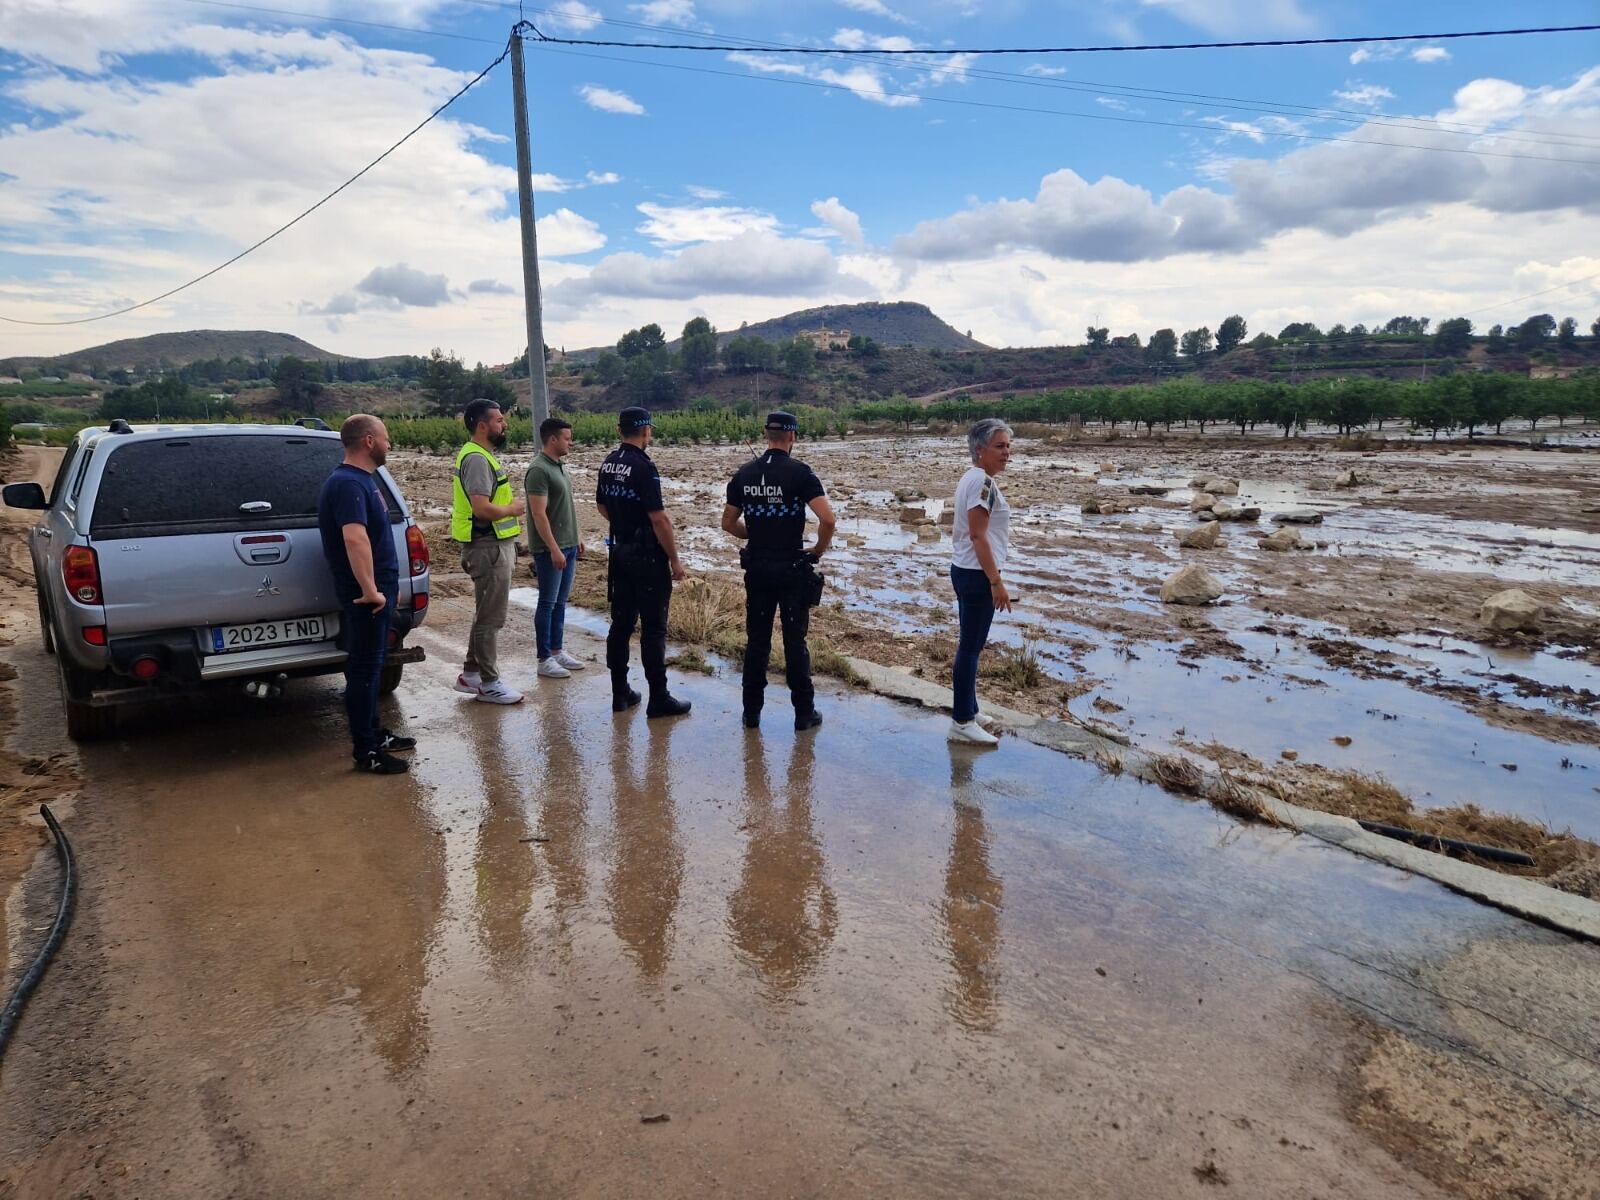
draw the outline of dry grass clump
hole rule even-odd
[[[1267,808],[1256,790],[1242,783],[1224,771],[1219,773],[1217,781],[1205,794],[1205,798],[1217,809],[1242,821],[1278,825],[1278,821]]]
[[[1120,776],[1124,770],[1124,762],[1122,756],[1107,752],[1097,752],[1091,760],[1109,775]]]
[[[744,603],[742,590],[718,579],[694,577],[686,580],[674,589],[668,620],[668,634],[677,641],[716,646],[726,641],[731,635],[743,641]]]
[[[685,671],[692,671],[707,675],[713,675],[715,670],[698,648],[688,647],[666,660],[666,665]]]
[[[1151,760],[1151,769],[1159,783],[1170,790],[1190,794],[1198,793],[1204,780],[1203,772],[1193,761],[1181,755],[1155,755]]]
[[[990,647],[979,673],[984,677],[994,679],[1020,691],[1030,691],[1043,686],[1047,679],[1035,642],[1027,639],[1019,650],[1004,646]]]
[[[852,686],[864,686],[867,681],[851,664],[847,656],[840,652],[827,638],[815,638],[810,645],[811,660],[813,673],[837,678]]]

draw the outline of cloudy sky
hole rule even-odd
[[[874,50],[1358,35],[1593,21],[1593,0],[1549,0],[1535,10],[1473,3],[1391,5],[1370,0],[817,0],[803,5],[737,0],[543,0],[525,12],[546,33],[627,41],[715,39],[750,50],[691,54],[527,46],[547,335],[552,345],[593,346],[652,319],[673,332],[698,314],[724,329],[817,304],[875,299],[923,301],[958,328],[996,346],[1080,341],[1090,322],[1120,333],[1210,324],[1237,310],[1255,331],[1309,318],[1324,324],[1471,313],[1481,327],[1544,310],[1590,322],[1600,311],[1600,34],[1348,46],[1088,55],[949,55],[902,59],[762,55],[763,43]],[[92,315],[156,295],[236,254],[346,179],[498,56],[519,6],[492,0],[0,0],[0,315],[46,321]],[[210,280],[145,310],[93,324],[40,329],[0,324],[0,355],[62,352],[122,337],[189,328],[280,329],[346,354],[453,351],[470,361],[504,362],[524,343],[508,62],[372,172],[284,236]],[[1530,302],[1515,297],[1598,276]]]

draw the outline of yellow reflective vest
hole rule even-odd
[[[495,489],[490,499],[491,503],[500,506],[510,505],[514,498],[509,478],[496,459],[475,442],[469,441],[462,447],[456,459],[453,479],[452,539],[464,543],[472,541],[474,521],[470,499],[462,486],[461,477],[462,466],[469,455],[478,454],[487,459],[495,477]],[[492,521],[492,527],[496,538],[503,540],[519,537],[523,529],[519,518],[511,516]]]

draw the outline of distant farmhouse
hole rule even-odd
[[[824,352],[836,349],[847,349],[851,335],[849,330],[836,330],[819,329],[798,332],[795,339],[804,339],[810,341],[816,350]]]
[[[1571,379],[1579,368],[1570,366],[1534,365],[1529,367],[1528,376],[1532,379]]]

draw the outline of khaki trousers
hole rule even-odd
[[[475,612],[463,669],[466,674],[479,674],[485,684],[499,679],[497,664],[497,636],[506,619],[509,593],[516,559],[516,539],[500,539],[492,542],[484,541],[468,543],[462,546],[462,567],[474,584]]]

